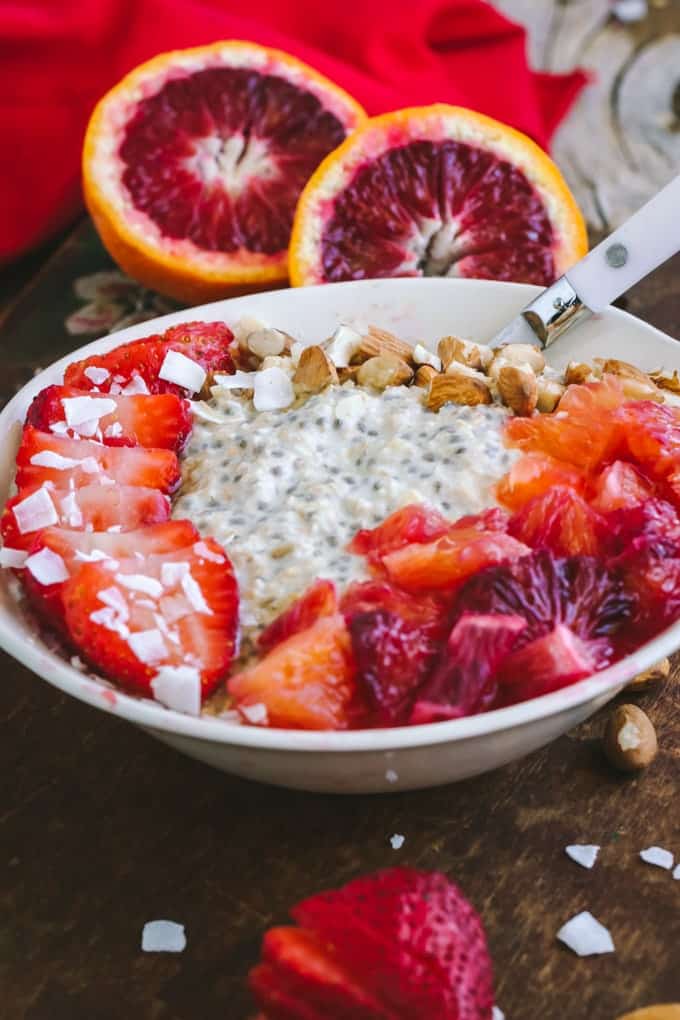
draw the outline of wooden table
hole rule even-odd
[[[509,1020],[612,1020],[624,1011],[655,1001],[680,1001],[680,883],[638,859],[640,849],[655,843],[680,853],[680,685],[672,681],[662,689],[635,697],[657,724],[661,751],[652,768],[637,778],[615,775],[603,760],[598,742],[605,718],[598,716],[539,753],[487,776],[437,790],[388,796],[333,798],[267,788],[224,776],[180,756],[124,723],[60,695],[9,658],[2,656],[0,773],[5,781],[0,811],[0,982],[3,1020],[244,1020],[252,1012],[244,981],[266,927],[285,920],[288,906],[307,894],[365,872],[398,863],[442,869],[458,881],[484,917],[495,964],[498,1000]],[[85,298],[75,296],[74,280],[111,267],[88,223],[84,221],[35,277],[28,292],[7,310],[0,332],[4,357],[0,392],[6,400],[35,370],[93,336],[67,333],[63,321],[82,327]],[[679,261],[634,290],[627,302],[631,310],[673,334],[680,316]],[[586,908],[611,929],[618,950],[612,956],[578,959],[554,940],[561,923]],[[616,34],[620,51],[637,45],[645,30],[665,36],[652,46],[679,54],[680,11],[670,5],[651,14],[652,21],[627,28],[604,22],[599,32]],[[186,924],[189,945],[182,955],[146,955],[139,950],[142,925],[153,918],[170,918]],[[534,17],[535,42],[549,14],[572,25],[598,3],[504,3],[505,8]],[[153,311],[154,296],[130,291],[116,299],[120,307],[87,307],[87,315],[116,317]],[[601,857],[592,873],[567,860],[563,848],[574,841],[602,844]],[[571,167],[580,116],[600,100],[590,96],[560,133],[558,152]],[[393,851],[388,841],[393,832],[406,836],[402,850]],[[91,280],[78,285],[81,295],[94,294]],[[617,192],[622,209],[630,181]]]

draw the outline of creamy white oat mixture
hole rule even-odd
[[[497,405],[471,407],[446,404],[437,414],[423,407],[423,389],[397,386],[378,393],[347,383],[327,389],[286,410],[256,412],[251,401],[215,386],[211,406],[224,421],[211,423],[197,418],[184,464],[182,490],[174,506],[174,517],[189,517],[199,529],[224,545],[234,565],[241,591],[242,658],[248,655],[251,637],[277,615],[317,577],[332,578],[342,589],[349,581],[366,576],[362,559],[343,551],[356,530],[376,525],[393,511],[411,502],[427,502],[452,519],[494,504],[493,487],[518,454],[503,447],[501,431],[508,410]]]

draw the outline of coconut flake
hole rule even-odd
[[[0,548],[0,567],[5,568],[19,568],[23,567],[28,555],[27,551],[4,546]]]
[[[199,364],[178,351],[169,350],[166,355],[159,371],[159,378],[176,384],[192,392],[199,392],[206,381],[206,372]]]
[[[674,880],[680,880],[680,864],[677,864],[672,873],[672,876]]]
[[[122,525],[118,524],[107,527],[107,533],[120,533],[122,530]]]
[[[146,923],[143,927],[141,949],[145,952],[182,952],[186,947],[186,938],[184,925],[169,920],[155,920]]]
[[[129,635],[129,630],[124,620],[118,612],[113,608],[109,606],[105,606],[104,608],[91,612],[89,618],[92,622],[120,635],[126,641]]]
[[[492,1008],[492,1020],[505,1020],[505,1015],[501,1009],[497,1006],[495,1004]]]
[[[189,666],[162,666],[150,683],[155,699],[169,708],[189,715],[196,716],[200,715],[201,699],[201,682],[198,670]]]
[[[104,436],[108,438],[113,438],[120,437],[123,433],[123,429],[121,423],[116,421],[107,427],[104,432]]]
[[[75,560],[79,562],[94,562],[105,561],[109,566],[112,562],[116,562],[107,554],[101,550],[97,549],[93,549],[89,551],[76,550],[74,557]]]
[[[43,585],[49,585],[66,581],[70,575],[62,557],[49,548],[46,547],[26,558],[25,567],[38,582]]]
[[[244,389],[248,390],[253,389],[255,377],[260,373],[254,372],[247,372],[238,370],[231,374],[215,374],[213,378],[217,387],[224,389]]]
[[[160,630],[156,628],[130,633],[128,642],[133,652],[140,661],[146,664],[157,664],[168,655],[167,648]]]
[[[137,372],[133,372],[131,379],[119,391],[121,395],[148,395],[149,391],[148,387],[144,379]],[[114,392],[113,387],[110,387],[110,393]],[[161,376],[159,371],[159,378]]]
[[[295,394],[292,382],[288,375],[281,368],[273,367],[256,372],[253,388],[253,401],[256,411],[266,411],[287,408],[294,402]]]
[[[194,544],[193,548],[196,555],[211,562],[220,563],[226,562],[225,557],[213,551],[202,539]]]
[[[442,363],[440,358],[421,344],[416,344],[413,350],[413,359],[417,365],[430,365],[439,372],[442,370]]]
[[[200,587],[189,571],[181,579],[181,585],[185,595],[195,611],[207,615],[213,615],[213,611],[206,601]]]
[[[64,420],[59,420],[54,422],[50,424],[49,428],[52,433],[59,435],[67,435],[69,431],[68,426]]]
[[[388,783],[393,784],[397,782],[399,777],[396,771],[392,769],[388,769],[385,774],[385,777]]]
[[[397,850],[401,849],[405,841],[405,835],[394,833],[390,838],[390,842],[392,849]]]
[[[100,385],[108,379],[110,375],[109,371],[102,367],[90,366],[84,370],[83,374],[95,385]]]
[[[228,419],[224,416],[219,414],[204,401],[192,401],[188,401],[193,416],[202,420],[213,423],[222,424]]]
[[[51,450],[43,450],[33,455],[30,459],[31,465],[43,467],[56,470],[66,470],[75,468],[80,466],[82,462],[76,459],[63,456]]]
[[[113,413],[116,409],[116,403],[109,398],[101,398],[86,396],[81,396],[70,398],[62,398],[61,402],[63,407],[67,425],[73,429],[85,423],[96,422],[102,417]]]
[[[129,619],[129,611],[127,603],[124,597],[118,588],[112,587],[101,590],[97,595],[98,600],[107,606],[112,608],[125,620]]]
[[[633,23],[643,20],[648,14],[648,7],[647,0],[616,0],[613,6],[613,13],[616,19],[621,22],[626,24]]]
[[[80,528],[83,524],[83,516],[77,501],[76,491],[71,491],[62,497],[61,506],[62,511],[65,516],[65,523],[72,528]]]
[[[239,710],[249,723],[256,725],[266,725],[268,721],[268,713],[266,705],[262,703],[256,703],[249,705],[243,705],[239,706]]]
[[[557,938],[570,948],[575,954],[581,957],[615,952],[615,947],[609,931],[587,911],[583,911],[572,918],[561,927],[557,934]]]
[[[667,870],[672,870],[675,856],[671,852],[663,848],[656,846],[652,846],[640,852],[640,858],[646,863]]]
[[[78,463],[82,471],[88,474],[96,474],[100,472],[100,466],[96,459],[92,456],[88,456]],[[101,484],[115,484],[114,479],[105,478],[101,478]]]
[[[330,339],[324,346],[326,353],[337,367],[349,367],[352,358],[362,344],[362,334],[348,325],[341,324],[332,335]]]
[[[46,488],[42,487],[18,503],[13,508],[13,512],[20,534],[26,534],[58,523],[59,518],[53,502]]]
[[[176,561],[174,562],[166,562],[161,565],[161,582],[164,587],[173,587],[181,582],[182,578],[190,571],[190,565],[188,561]]]
[[[119,574],[115,574],[115,579],[119,584],[128,589],[136,592],[140,592],[151,596],[157,598],[163,593],[163,586],[158,580],[141,574]]]
[[[584,845],[577,844],[565,846],[565,852],[574,862],[587,869],[591,869],[594,865],[597,859],[600,848],[598,845]]]

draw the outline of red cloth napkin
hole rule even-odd
[[[582,72],[556,76],[536,73],[527,68],[524,31],[482,0],[363,0],[358,4],[340,0],[267,0],[235,3],[224,0],[78,0],[5,0],[0,6],[0,136],[5,144],[0,170],[0,261],[15,257],[56,231],[76,215],[80,207],[79,156],[85,127],[96,100],[129,69],[162,51],[230,38],[248,39],[285,49],[319,69],[347,89],[372,113],[440,101],[468,106],[506,121],[531,135],[544,146],[586,79]]]

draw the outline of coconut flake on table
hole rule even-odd
[[[393,769],[388,769],[385,774],[385,777],[388,783],[395,784],[398,780],[398,773]]]
[[[261,411],[277,410],[289,407],[295,401],[295,393],[291,379],[281,368],[273,367],[256,372],[253,387],[253,403],[256,410]]]
[[[199,716],[201,708],[201,681],[199,672],[196,668],[189,666],[162,666],[151,681],[151,688],[156,700],[170,709],[192,716]]]
[[[680,880],[680,864],[677,864],[672,873],[672,876],[674,880]]]
[[[14,516],[20,533],[25,534],[57,524],[59,519],[54,503],[45,487],[42,487],[18,503],[13,508]]]
[[[583,911],[572,918],[561,927],[556,937],[566,945],[578,956],[585,956],[605,954],[615,951],[615,947],[609,931],[588,911]]]
[[[84,374],[90,381],[96,385],[99,385],[103,383],[109,378],[110,374],[108,370],[102,367],[90,366],[84,370]]]
[[[166,355],[159,371],[159,378],[176,384],[192,392],[199,392],[206,381],[206,373],[202,366],[178,351],[169,350]]]
[[[501,1009],[497,1006],[495,1004],[492,1008],[492,1020],[505,1020],[505,1015]]]
[[[23,567],[28,555],[27,551],[4,546],[0,548],[0,567],[5,568],[19,568]]]
[[[416,364],[421,365],[429,365],[436,369],[438,372],[442,370],[442,363],[440,358],[435,354],[429,350],[422,344],[418,343],[413,347],[413,359]]]
[[[107,397],[101,397],[79,396],[81,397],[63,398],[61,401],[67,425],[72,428],[93,422],[97,422],[100,418],[112,413],[117,409],[114,401]]]
[[[268,720],[268,713],[266,705],[262,703],[257,703],[249,705],[241,705],[239,709],[242,715],[246,718],[248,722],[254,725],[266,725]]]
[[[675,856],[671,852],[663,848],[656,846],[652,846],[645,849],[640,852],[640,858],[646,863],[667,870],[672,870]]]
[[[49,548],[45,547],[32,555],[25,560],[24,566],[41,585],[50,585],[68,580],[70,574],[62,557]]]
[[[144,924],[142,934],[141,950],[145,952],[183,952],[187,943],[184,925],[168,920],[154,920]]]
[[[598,845],[578,844],[565,846],[565,852],[574,862],[587,869],[591,869],[594,865],[597,859],[600,848]]]
[[[405,841],[405,836],[401,834],[395,833],[390,838],[390,843],[393,850],[399,850],[403,845]]]

